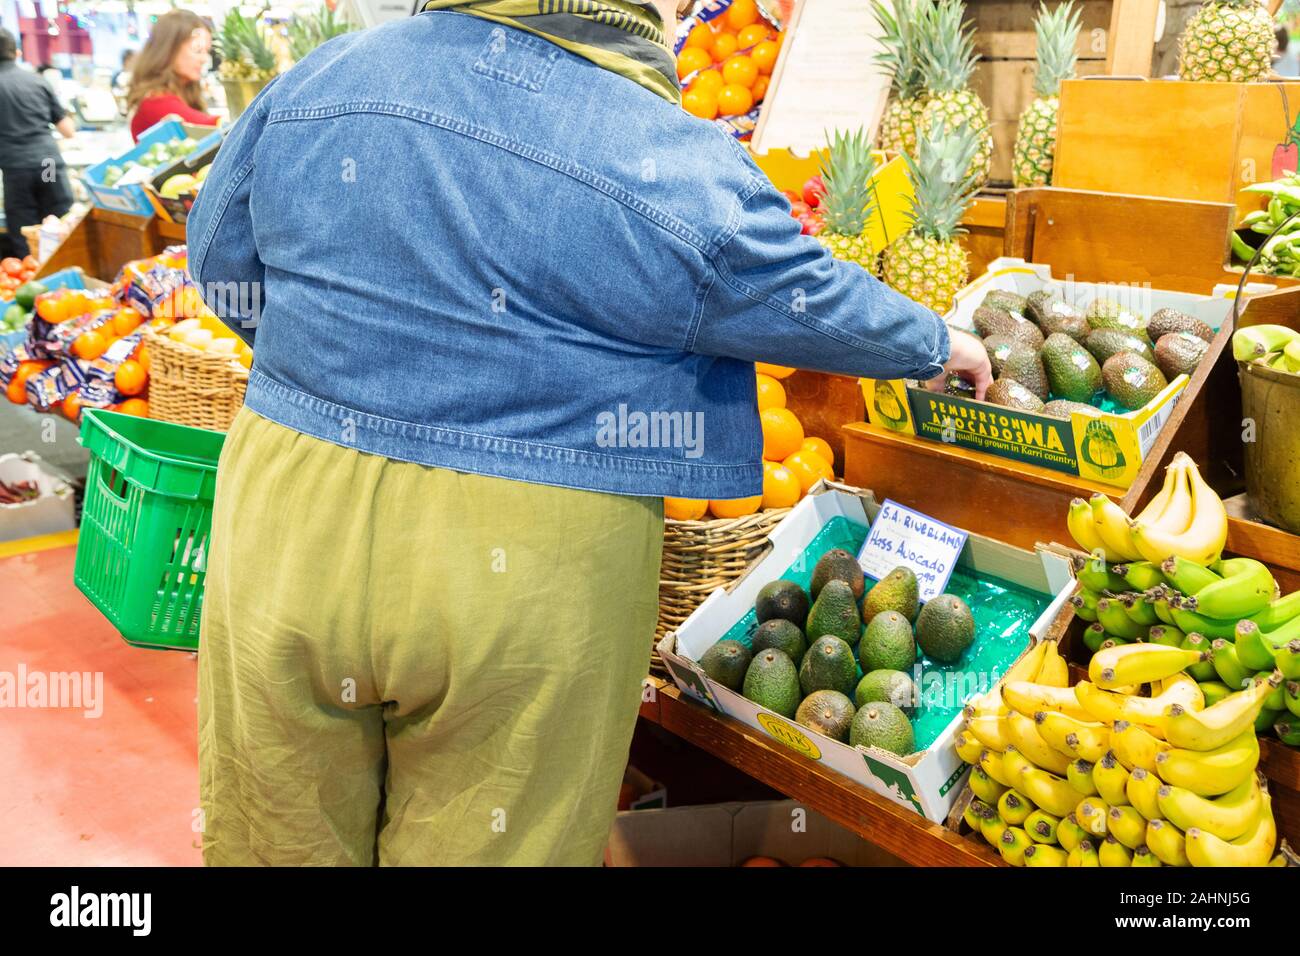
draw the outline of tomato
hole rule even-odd
[[[783,195],[787,198],[793,209],[794,204],[798,202],[802,202],[802,198],[801,194],[793,190],[782,190]]]
[[[820,205],[821,198],[824,193],[824,185],[820,173],[811,177],[805,183],[802,190],[802,195],[805,202],[812,207],[816,207]]]
[[[0,270],[10,276],[17,277],[21,275],[22,269],[22,261],[14,257],[7,257],[0,261]]]
[[[39,264],[33,256],[29,255],[22,259],[22,264],[25,269],[31,272],[36,272],[39,268]]]
[[[797,218],[801,218],[807,215],[811,212],[811,207],[805,202],[801,200],[797,200],[791,203],[791,215]]]

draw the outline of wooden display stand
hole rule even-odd
[[[42,265],[38,275],[48,275],[68,267],[80,267],[89,275],[111,281],[125,263],[157,254],[167,246],[185,243],[185,226],[163,221],[154,216],[140,217],[96,207],[90,211]]]

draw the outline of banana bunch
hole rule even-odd
[[[967,708],[967,723],[957,741],[959,756],[973,766],[969,783],[973,796],[963,818],[1013,866],[1262,866],[1273,862],[1278,836],[1268,794],[1257,771],[1260,752],[1254,725],[1273,693],[1300,695],[1300,681],[1285,685],[1278,671],[1238,691],[1210,697],[1185,669],[1209,662],[1212,651],[1150,642],[1112,645],[1098,650],[1089,665],[1089,679],[1069,688],[1067,672],[1053,642],[1040,642],[1012,668],[999,686]]]
[[[1193,460],[1180,451],[1168,467],[1162,488],[1136,517],[1131,518],[1104,494],[1097,493],[1087,502],[1080,498],[1071,503],[1067,519],[1069,529],[1076,542],[1099,563],[1147,562],[1155,566],[1176,555],[1203,566],[1211,565],[1219,558],[1227,538],[1227,515],[1222,501],[1201,476]]]
[[[1234,357],[1237,361],[1262,363],[1273,369],[1293,374],[1300,374],[1300,333],[1281,325],[1260,325],[1237,330],[1233,336],[1233,347]]]

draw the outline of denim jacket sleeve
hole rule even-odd
[[[887,287],[856,264],[837,261],[813,237],[801,236],[799,223],[790,216],[785,196],[761,182],[740,205],[739,225],[711,258],[712,274],[706,278],[702,303],[697,306],[691,351],[871,378],[931,378],[939,374],[950,353],[947,326],[935,313]]]
[[[249,203],[252,186],[256,146],[266,122],[266,93],[275,85],[273,80],[247,109],[227,135],[186,221],[190,273],[209,308],[249,346],[253,345],[262,302],[265,270],[256,247]]]

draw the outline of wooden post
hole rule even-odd
[[[1107,74],[1114,76],[1129,76],[1150,77],[1154,53],[1156,27],[1159,15],[1160,0],[1114,0],[1109,35],[1110,40],[1107,58]]]

